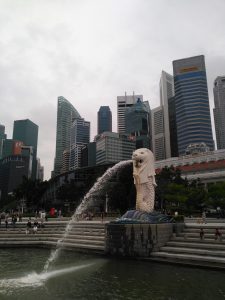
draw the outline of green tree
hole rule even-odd
[[[17,201],[24,199],[28,210],[38,210],[42,206],[41,199],[42,196],[47,189],[48,187],[48,181],[44,181],[28,179],[28,178],[24,176],[22,180],[22,182],[14,191],[14,195]]]
[[[157,186],[155,191],[156,195],[157,208],[160,209],[165,209],[168,201],[171,203],[170,199],[171,200],[170,195],[174,193],[175,186],[171,186],[169,185],[173,183],[175,184],[187,186],[187,180],[182,178],[181,176],[181,172],[179,169],[175,169],[173,166],[169,167],[168,168],[167,166],[162,169],[160,173],[156,175],[156,180]],[[164,196],[167,195],[167,197]]]
[[[64,183],[64,184],[59,187],[56,192],[56,196],[57,202],[51,204],[59,208],[64,208],[64,204],[68,205],[71,211],[74,211],[79,204],[86,191],[84,184],[80,182],[76,182],[72,179],[69,183],[66,179]]]
[[[210,206],[215,207],[213,208],[220,207],[224,209],[225,209],[225,182],[220,182],[215,184],[209,185],[208,190],[208,199],[207,204]]]
[[[164,198],[166,202],[166,207],[167,209],[171,209],[173,207],[177,209],[179,208],[183,210],[185,207],[188,197],[187,188],[184,184],[180,184],[173,182],[168,184]]]

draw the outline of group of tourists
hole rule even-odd
[[[0,215],[0,227],[3,223],[5,226],[5,228],[9,228],[8,227],[11,219],[11,224],[14,229],[16,226],[17,221],[22,222],[22,213],[16,212],[14,212],[10,214],[7,212],[1,212]]]
[[[9,226],[12,228],[16,228],[17,226],[16,227],[17,222],[22,222],[23,220],[23,218],[22,213],[16,212],[12,212],[11,214],[7,212],[1,212],[0,215],[0,227],[5,227],[7,230]],[[46,213],[42,212],[40,213],[42,214],[38,214],[35,218],[32,224],[32,221],[31,216],[28,220],[26,224],[26,234],[31,233],[37,233],[39,228],[42,229],[45,227],[44,221],[47,221]],[[21,228],[21,225],[18,227]]]
[[[37,233],[39,228],[43,229],[45,227],[44,223],[44,219],[42,217],[40,223],[39,224],[38,219],[35,218],[33,223],[32,225],[32,221],[30,217],[29,219],[26,226],[26,234],[32,233],[35,234]]]

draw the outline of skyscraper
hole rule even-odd
[[[162,160],[166,158],[165,153],[165,142],[164,123],[163,112],[163,108],[164,107],[160,106],[159,107],[152,109],[151,114],[152,114],[151,118],[152,122],[152,148],[155,158],[155,160]]]
[[[177,133],[178,149],[179,155],[185,154],[185,150],[190,144],[197,143],[204,143],[212,150],[214,149],[214,145],[213,141],[211,123],[209,104],[207,82],[205,64],[204,56],[203,55],[197,56],[173,61],[174,80],[175,88],[175,101],[176,111]]]
[[[5,133],[5,126],[0,124],[0,159],[2,158],[3,144],[4,140],[8,137],[7,136]]]
[[[176,117],[175,102],[175,98],[174,96],[168,99],[168,105],[169,121],[170,137],[170,141],[171,157],[177,157],[178,155],[177,137],[177,126]]]
[[[98,112],[98,134],[101,134],[103,132],[112,132],[112,114],[110,109],[109,106],[101,106]]]
[[[71,131],[70,154],[69,167],[71,171],[77,168],[81,167],[81,150],[84,146],[88,144],[90,140],[90,122],[86,121],[82,118],[77,118],[72,122]]]
[[[125,93],[125,96],[118,96],[117,99],[117,119],[118,133],[125,133],[125,112],[128,107],[132,107],[137,101],[139,98],[142,102],[143,100],[143,96],[141,95],[135,95],[134,92],[132,96],[131,94],[130,96]]]
[[[32,171],[32,179],[36,179],[37,165],[37,153],[38,133],[38,126],[34,123],[28,119],[24,119],[26,120],[18,120],[14,121],[13,136],[13,140],[17,140],[23,142],[24,146],[29,146],[33,147],[33,152]]]
[[[146,148],[150,149],[151,147],[151,131],[150,112],[150,108],[149,103],[147,106],[147,102],[148,101],[144,102],[139,99],[138,99],[136,103],[132,106],[126,109],[125,114],[125,132],[129,134],[135,138],[136,142],[136,149],[141,148]]]
[[[214,91],[214,101],[215,107],[213,111],[214,113],[215,130],[216,134],[217,144],[217,149],[225,149],[225,76],[220,76],[215,79],[214,84],[213,93]]]
[[[122,160],[128,160],[131,158],[132,154],[135,149],[135,141],[127,134],[122,134],[111,132],[104,132],[104,133],[97,136],[96,137],[96,165],[112,163],[114,163],[118,162]]]
[[[75,118],[80,118],[80,115],[70,102],[66,99],[64,97],[60,96],[59,98],[58,96],[57,118],[56,139],[56,146],[55,155],[53,176],[59,175],[61,173],[63,158],[63,151],[66,150],[70,149],[71,128],[72,122]]]
[[[164,71],[163,70],[161,75],[160,82],[160,106],[162,106],[163,117],[163,121],[164,141],[165,153],[164,157],[167,158],[171,157],[171,153],[170,132],[169,111],[169,98],[173,97],[174,95],[174,85],[173,76],[169,74]]]

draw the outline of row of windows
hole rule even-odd
[[[180,87],[178,86],[188,86],[200,84],[198,85],[204,85],[202,84],[206,85],[206,81],[207,82],[205,78],[201,77],[196,77],[198,78],[193,78],[186,80],[176,81],[175,84],[176,89]]]
[[[212,131],[210,130],[204,130],[200,129],[198,130],[181,131],[177,131],[177,135],[178,137],[179,143],[186,140],[186,139],[196,136],[207,137],[211,138],[212,136]]]
[[[205,91],[208,91],[207,84],[207,83],[202,80],[203,81],[196,81],[192,82],[194,81],[184,82],[179,82],[175,85],[175,89],[176,93],[178,93],[183,90],[190,90],[197,89],[201,89]]]
[[[176,94],[178,94],[184,90],[201,90],[205,92],[207,92],[208,91],[206,83],[200,82],[191,83],[193,82],[186,84],[179,84],[177,85],[175,91],[176,89]]]
[[[184,90],[180,92],[178,96],[178,94],[175,95],[176,103],[179,101],[185,100],[187,99],[200,98],[208,100],[208,92],[204,91],[200,91]]]
[[[206,72],[204,71],[199,71],[197,72],[191,72],[183,74],[177,75],[174,77],[174,81],[176,81],[174,82],[182,80],[187,79],[193,78],[200,77],[206,78]]]
[[[188,128],[189,130],[197,128],[205,128],[203,129],[207,128],[211,130],[211,125],[208,121],[206,122],[199,122],[197,119],[196,122],[192,123],[187,123],[189,122],[179,124],[177,127],[178,127],[180,131],[185,129]]]
[[[209,109],[205,108],[203,109],[202,107],[201,111],[195,111],[192,109],[186,109],[181,113],[177,114],[177,118],[176,119],[179,124],[180,119],[182,121],[184,119],[189,120],[193,118],[191,117],[195,117],[198,116],[199,118],[204,117],[202,118],[207,117],[208,117],[209,121],[210,120]]]
[[[186,110],[184,109],[195,108],[193,109],[199,108],[200,111],[202,107],[203,108],[208,108],[209,110],[209,104],[206,102],[207,103],[198,101],[197,102],[181,103],[176,107],[176,112],[178,113],[180,111]]]

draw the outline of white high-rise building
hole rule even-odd
[[[174,85],[173,76],[164,71],[163,70],[161,75],[160,82],[160,106],[162,107],[163,113],[163,119],[164,139],[164,144],[165,158],[167,158],[171,157],[171,149],[170,134],[169,113],[169,106],[168,102],[169,98],[173,97],[174,95]]]
[[[174,96],[174,87],[173,76],[169,74],[162,70],[159,87],[160,91],[160,106],[152,110],[152,117],[151,115],[152,123],[152,144],[153,152],[155,156],[156,160],[160,160],[172,157],[171,150],[170,124],[169,113],[169,99]]]
[[[152,148],[155,158],[155,160],[161,160],[165,159],[165,140],[164,127],[163,108],[164,107],[160,106],[156,108],[151,110],[152,130]]]
[[[140,99],[142,102],[143,100],[143,95],[135,95],[133,92],[133,95],[127,95],[125,91],[125,96],[117,96],[117,119],[118,133],[125,133],[125,114],[126,108],[131,107]]]

